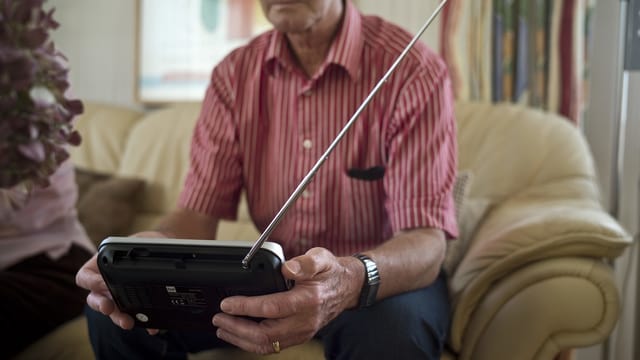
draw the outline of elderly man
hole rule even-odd
[[[327,359],[439,358],[449,326],[449,306],[444,275],[441,271],[446,239],[457,235],[451,192],[456,172],[456,142],[450,83],[444,63],[423,44],[417,44],[370,104],[269,239],[282,245],[288,260],[282,268],[283,276],[296,282],[289,291],[257,297],[229,297],[221,303],[222,311],[211,319],[215,333],[188,333],[169,330],[153,336],[140,329],[131,330],[134,320],[114,307],[93,257],[76,276],[79,285],[90,290],[87,313],[93,346],[98,358],[184,358],[186,353],[231,344],[251,352],[266,354],[316,338],[323,342]],[[410,40],[410,34],[376,17],[362,16],[348,0],[261,0],[262,8],[274,28],[229,54],[214,70],[192,141],[191,164],[177,209],[160,223],[155,231],[138,234],[143,236],[215,239],[218,220],[235,218],[240,192],[245,189],[252,217],[259,229],[264,229],[296,186]]]

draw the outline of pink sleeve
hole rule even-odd
[[[422,227],[437,228],[442,230],[451,238],[456,237],[458,233],[452,191],[456,176],[457,158],[456,128],[453,109],[453,99],[450,80],[445,65],[423,71],[415,75],[400,95],[385,139],[388,151],[388,176],[385,176],[385,189],[387,193],[386,205],[394,232],[403,229]]]
[[[208,88],[199,118],[196,124],[192,140],[190,158],[190,165],[184,186],[179,199],[179,206],[218,218],[234,220],[237,215],[237,207],[243,182],[242,177],[241,157],[236,139],[237,130],[233,120],[229,97],[222,91],[224,87],[214,71],[212,79],[212,85]]]
[[[20,234],[30,233],[42,229],[55,222],[59,219],[75,213],[75,206],[78,194],[75,181],[73,165],[69,159],[63,163],[49,179],[51,184],[45,188],[35,187],[28,196],[24,206],[16,211],[5,214],[4,218],[0,218],[0,234],[4,237],[11,235],[16,236]]]

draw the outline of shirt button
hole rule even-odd
[[[312,141],[309,139],[305,139],[304,141],[303,139],[302,146],[306,149],[310,149],[312,146]]]
[[[308,198],[312,195],[311,194],[309,190],[304,190],[301,195],[302,195],[303,198]]]
[[[306,247],[310,244],[309,240],[305,238],[301,238],[299,241],[301,246]]]
[[[305,90],[303,93],[304,96],[307,97],[311,96],[312,94],[312,90],[308,89],[309,90]]]

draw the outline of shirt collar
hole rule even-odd
[[[345,0],[345,13],[341,26],[336,35],[325,60],[321,68],[321,74],[329,64],[334,64],[344,68],[352,79],[357,79],[359,72],[364,41],[363,36],[361,15],[350,0]],[[289,47],[285,35],[278,31],[272,31],[269,47],[265,59],[265,64],[272,64],[277,62],[289,70],[295,68],[294,56]]]

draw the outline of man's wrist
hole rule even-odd
[[[361,290],[365,280],[365,275],[364,277],[365,269],[363,263],[352,256],[348,256],[346,257],[341,257],[340,262],[343,267],[343,280],[345,285],[344,291],[345,309],[353,309],[358,307]]]

